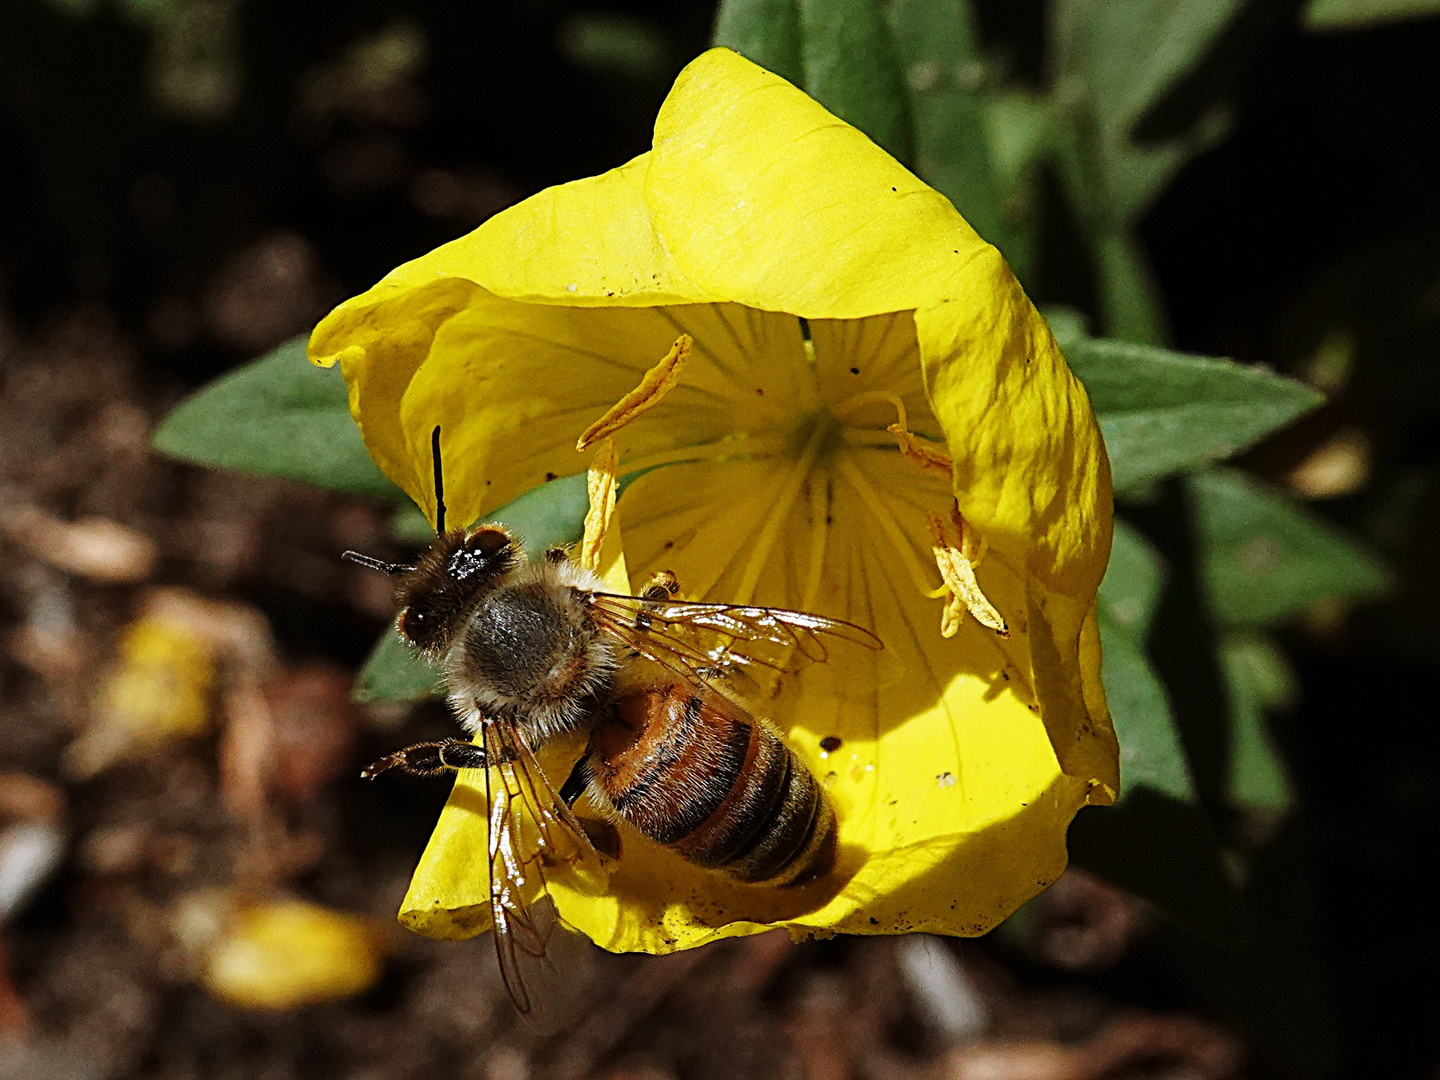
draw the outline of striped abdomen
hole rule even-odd
[[[807,881],[830,870],[835,854],[835,815],[812,774],[778,737],[725,698],[708,689],[670,683],[620,697],[596,730],[588,765],[592,786],[623,818],[647,836],[693,862],[748,882],[782,885]]]

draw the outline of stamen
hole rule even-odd
[[[687,334],[681,334],[665,357],[645,373],[639,385],[627,394],[584,432],[577,441],[576,450],[582,451],[595,442],[614,433],[660,402],[678,381],[680,370],[690,353],[694,340]]]
[[[893,406],[897,413],[897,422],[888,426],[886,430],[893,436],[902,454],[905,458],[924,470],[937,472],[947,477],[953,476],[953,462],[949,456],[925,440],[917,437],[909,430],[907,410],[903,400],[893,392],[881,390],[870,390],[855,395],[831,408],[837,415],[856,410],[866,405],[884,402]]]
[[[958,505],[953,505],[948,523],[932,513],[929,518],[933,552],[950,599],[941,615],[941,636],[948,638],[956,634],[967,610],[979,622],[1003,637],[1009,637],[1008,628],[1003,618],[983,593],[976,578],[975,569],[983,558],[985,546],[961,515]]]
[[[904,457],[922,469],[941,473],[947,478],[953,476],[953,462],[947,454],[932,448],[903,427],[900,423],[890,425],[887,429],[895,438]]]
[[[582,568],[599,573],[602,547],[615,508],[618,484],[618,456],[614,440],[608,437],[602,440],[587,474],[587,487],[589,506],[585,517],[579,559]]]
[[[893,392],[884,390],[866,390],[829,407],[836,416],[842,416],[871,404],[888,403],[896,409],[899,423],[908,429],[907,411],[903,399]]]

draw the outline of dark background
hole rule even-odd
[[[1075,984],[1117,1007],[1186,1011],[1216,1024],[1244,1044],[1248,1075],[1435,1076],[1440,1064],[1440,923],[1423,868],[1440,860],[1440,737],[1433,694],[1440,663],[1440,352],[1440,19],[1325,35],[1302,32],[1292,4],[1256,4],[1141,127],[1142,140],[1185,126],[1200,101],[1227,101],[1234,122],[1229,137],[1191,163],[1147,215],[1140,230],[1167,302],[1176,348],[1267,364],[1298,376],[1327,337],[1351,343],[1354,364],[1326,407],[1249,455],[1244,464],[1276,480],[1336,431],[1358,429],[1372,448],[1365,480],[1354,493],[1313,505],[1379,551],[1396,574],[1390,599],[1338,617],[1304,619],[1281,635],[1303,683],[1300,704],[1275,725],[1301,799],[1253,886],[1285,948],[1251,943],[1258,969],[1159,923],[1105,974],[1065,977],[1012,946],[987,942],[960,954],[1030,994]],[[39,440],[10,460],[34,462],[73,435],[99,402],[128,399],[154,420],[183,392],[305,330],[331,304],[540,187],[605,170],[646,149],[653,118],[675,72],[709,42],[711,4],[610,4],[599,14],[636,19],[647,50],[622,63],[576,43],[597,9],[556,2],[248,2],[236,8],[241,85],[234,108],[198,121],[158,105],[150,88],[156,31],[119,4],[76,15],[43,0],[7,0],[0,8],[0,358],[9,436]],[[321,522],[355,510],[342,499],[197,477],[194,470],[138,464],[136,520],[182,522],[216,499],[252,515],[264,550],[226,576],[205,570],[205,559],[167,548],[167,576],[260,606],[289,658],[357,665],[384,619],[339,577],[328,591],[297,585],[284,560],[334,554]],[[788,1017],[767,1038],[825,1029],[814,985],[854,994],[888,962],[839,941],[788,950],[749,991],[754,1011],[740,1020],[673,993],[648,1034],[597,1052],[587,1069],[618,1068],[634,1054],[663,1075],[727,1075],[724,1048],[767,1016]],[[141,1032],[85,1076],[180,1075],[203,1064],[217,1075],[351,1075],[348,1066],[305,1049],[334,1016],[287,1021],[234,1019],[193,991],[156,984]],[[418,850],[435,807],[430,795],[348,793],[340,780],[326,829],[344,851],[315,874],[337,903],[367,891],[366,874]],[[41,1031],[70,1032],[65,995],[45,982],[91,918],[84,872],[69,867],[6,935],[17,988],[32,997]],[[50,776],[66,730],[40,684],[7,659],[0,708],[2,766]],[[986,44],[1018,80],[1043,83],[1043,5],[993,0],[978,4]],[[409,954],[358,1008],[378,1026],[403,1013],[441,954]],[[374,85],[343,75],[345,50],[382,30],[413,51],[397,76]],[[15,465],[2,482],[65,515],[97,496],[75,474],[38,481]],[[1094,286],[1057,256],[1041,266],[1034,298],[1089,304]],[[76,821],[100,821],[134,773],[73,790]],[[922,1062],[937,1046],[902,1015],[886,1036]],[[94,633],[114,633],[126,598],[99,588]],[[495,1056],[465,1066],[460,1050],[432,1066],[498,1076]],[[24,587],[7,585],[0,621],[22,620]],[[1056,212],[1047,249],[1065,253],[1068,224]],[[54,421],[39,435],[15,419],[35,409]],[[696,1032],[711,1057],[671,1045]],[[136,985],[148,985],[143,950],[132,950]],[[784,1068],[822,1075],[804,1053]],[[395,737],[366,734],[354,756]]]

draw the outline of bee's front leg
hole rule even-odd
[[[414,775],[429,776],[460,769],[487,768],[488,761],[484,749],[463,740],[453,738],[437,742],[415,744],[380,759],[362,771],[362,778],[371,779],[394,767]]]

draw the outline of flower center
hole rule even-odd
[[[600,445],[590,476],[591,515],[586,522],[584,553],[597,562],[621,471],[636,474],[670,464],[763,459],[773,463],[774,495],[760,504],[760,518],[742,555],[739,578],[727,599],[737,604],[753,604],[761,580],[782,538],[795,543],[794,525],[809,522],[809,553],[799,606],[811,610],[821,587],[837,483],[849,490],[921,594],[946,601],[941,621],[942,636],[953,636],[967,612],[1000,636],[1009,636],[1005,620],[982,593],[974,572],[984,555],[985,544],[963,518],[949,490],[953,467],[943,445],[912,433],[905,399],[896,391],[907,386],[917,361],[903,340],[887,351],[864,341],[864,325],[825,328],[839,339],[831,343],[842,357],[857,359],[848,372],[858,377],[863,364],[888,387],[847,392],[822,371],[810,325],[802,321],[803,361],[789,364],[794,393],[780,409],[742,409],[732,418],[736,428],[709,443],[673,446],[620,462],[612,436],[661,402],[684,378],[684,367],[696,341],[683,331],[668,354],[579,438],[577,449]],[[949,503],[949,514],[926,513],[934,565],[927,568],[917,548],[916,530],[903,527],[896,510],[913,515],[914,496],[922,490],[938,511]],[[914,481],[879,480],[892,468],[876,458],[897,453],[918,469]],[[747,402],[750,388],[762,399],[766,389],[735,383]],[[942,584],[932,585],[938,567]]]

